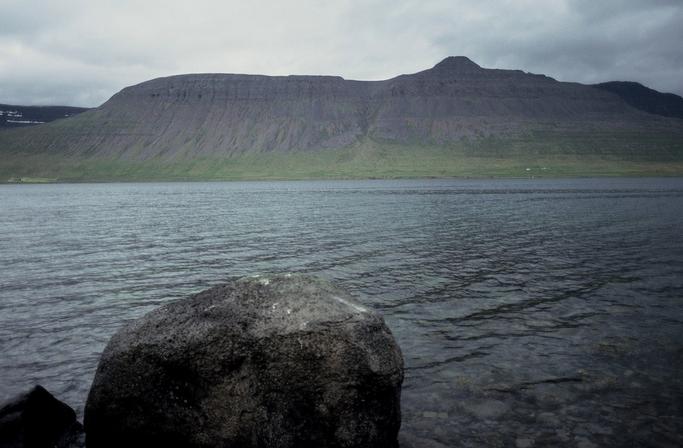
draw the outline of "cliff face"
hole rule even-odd
[[[99,156],[131,160],[226,157],[247,153],[344,148],[367,140],[403,145],[437,146],[491,137],[528,136],[546,132],[611,134],[626,131],[683,132],[683,121],[649,114],[632,107],[614,93],[589,86],[555,81],[549,77],[512,70],[484,69],[465,57],[449,57],[431,69],[382,81],[354,81],[328,76],[276,76],[217,74],[182,75],[156,79],[123,89],[100,107],[71,118],[26,130],[14,131],[0,141],[0,151],[44,151],[75,156]]]
[[[366,112],[371,95],[368,83],[347,81],[337,77],[295,76],[281,77],[209,74],[205,75],[186,75],[157,79],[124,89],[104,104],[98,113],[114,123],[114,129],[123,129],[143,139],[143,145],[154,152],[161,151],[170,155],[185,151],[196,154],[235,153],[253,150],[262,151],[341,147],[352,144],[363,132],[363,116]],[[120,143],[109,145],[112,150],[129,143],[128,137],[121,136]]]

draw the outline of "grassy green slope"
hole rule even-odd
[[[3,153],[0,165],[0,181],[113,181],[311,179],[438,177],[524,177],[607,176],[683,176],[683,139],[673,136],[627,134],[594,136],[590,134],[566,136],[539,134],[523,138],[464,141],[447,147],[410,145],[402,146],[368,140],[349,148],[330,150],[283,152],[251,152],[244,155],[221,158],[151,159],[142,161],[46,154]]]

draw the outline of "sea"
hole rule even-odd
[[[0,400],[4,401],[38,383],[81,413],[101,353],[111,336],[123,325],[168,302],[244,275],[303,272],[327,278],[356,296],[359,302],[381,313],[401,347],[405,362],[400,440],[402,448],[575,446],[581,448],[610,446],[683,447],[683,178],[577,178],[573,179],[466,179],[0,185]]]

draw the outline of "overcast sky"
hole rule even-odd
[[[683,94],[683,0],[300,0],[294,1],[232,0],[0,0],[0,103],[98,106],[123,87],[156,77],[184,73],[212,72],[274,74],[337,74],[349,79],[377,80],[422,70],[450,55],[466,55],[484,67],[520,69],[548,75],[560,80],[590,83],[612,80],[636,80],[659,90]]]

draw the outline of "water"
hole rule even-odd
[[[0,193],[0,400],[40,383],[81,412],[100,352],[117,328],[169,300],[191,294],[234,277],[267,272],[296,272],[323,275],[360,296],[361,302],[383,313],[402,347],[406,363],[401,440],[404,447],[561,445],[568,446],[681,446],[683,436],[683,179],[579,179],[571,180],[462,180],[41,185],[2,185]]]

